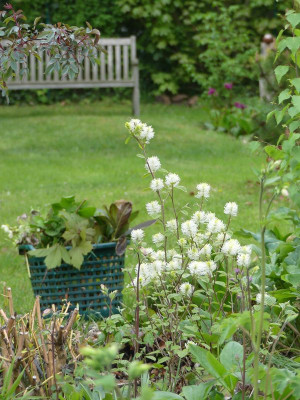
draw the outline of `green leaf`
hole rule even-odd
[[[50,247],[44,249],[40,249],[34,250],[29,252],[29,254],[34,256],[37,257],[45,257],[45,263],[48,269],[52,269],[61,265],[63,259],[66,263],[70,263],[70,257],[68,252],[64,246],[57,243]]]
[[[277,66],[274,71],[278,84],[279,84],[282,78],[289,70],[289,66],[281,65],[279,66]]]
[[[298,96],[299,95],[296,95],[292,96],[292,102],[297,111],[298,114],[300,111],[300,95]]]
[[[81,266],[84,260],[84,255],[88,254],[92,249],[92,245],[91,242],[81,242],[79,246],[73,247],[69,250],[69,254],[71,258],[71,263],[75,268],[80,269]]]
[[[277,147],[270,145],[266,146],[265,146],[264,150],[272,159],[277,160],[282,159],[282,151],[277,148]]]
[[[239,371],[243,363],[243,346],[239,343],[235,341],[231,341],[226,344],[223,349],[220,355],[220,360],[227,370],[230,371],[234,372]]]
[[[289,89],[286,89],[280,93],[278,97],[279,104],[280,104],[284,101],[291,97],[291,94]]]
[[[187,400],[205,400],[207,397],[212,388],[215,383],[215,381],[213,380],[208,382],[202,383],[198,385],[192,385],[183,387],[182,392],[182,393],[186,399]]]
[[[194,356],[199,364],[204,368],[206,372],[213,376],[217,379],[219,379],[226,388],[228,390],[232,393],[235,387],[238,380],[237,378],[227,373],[226,369],[210,352],[194,345],[189,345],[190,351]]]
[[[300,13],[293,13],[286,16],[287,21],[290,23],[293,28],[295,28],[300,22]]]
[[[300,92],[300,78],[293,78],[295,79],[291,79],[290,81],[295,88],[296,88],[297,92]]]

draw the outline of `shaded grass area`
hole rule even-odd
[[[29,107],[3,106],[0,110],[0,167],[1,175],[0,198],[0,224],[15,224],[17,216],[32,209],[47,210],[43,205],[59,200],[61,196],[76,194],[78,199],[88,199],[98,207],[118,199],[125,198],[133,201],[135,209],[141,210],[137,223],[148,218],[145,212],[145,202],[155,199],[154,194],[146,190],[150,180],[144,178],[144,161],[137,157],[138,149],[132,141],[125,146],[126,130],[123,125],[130,117],[130,105],[126,103],[116,105],[105,101],[93,104],[40,106]],[[159,157],[165,169],[179,174],[183,184],[187,189],[187,194],[178,190],[176,203],[182,206],[193,200],[193,192],[198,182],[209,182],[213,188],[212,196],[206,206],[222,217],[224,204],[228,201],[237,201],[240,209],[239,216],[233,223],[233,229],[242,228],[254,230],[258,228],[257,208],[258,190],[252,168],[259,167],[262,160],[251,154],[247,145],[242,141],[223,134],[202,130],[201,125],[206,117],[201,107],[189,108],[181,106],[143,105],[141,119],[154,127],[156,136],[149,148],[150,153]],[[1,232],[0,269],[0,285],[5,283],[13,289],[17,312],[27,311],[33,301],[32,292],[24,261]],[[150,228],[146,235],[149,239],[155,228]],[[129,255],[126,263],[136,263]]]

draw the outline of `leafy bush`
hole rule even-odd
[[[77,268],[81,267],[85,255],[89,253],[92,249],[93,244],[117,241],[116,251],[120,255],[124,253],[127,242],[127,237],[130,233],[129,225],[137,215],[138,211],[132,213],[132,203],[125,200],[119,200],[107,207],[100,209],[89,205],[86,200],[79,202],[75,202],[75,196],[63,197],[59,203],[53,203],[48,213],[45,217],[35,210],[31,212],[29,216],[25,214],[18,218],[18,227],[9,227],[6,225],[2,225],[2,229],[6,232],[16,245],[29,244],[33,245],[36,249],[29,252],[29,254],[38,257],[45,257],[45,263],[49,269],[54,268],[61,265],[62,261],[72,265]]]

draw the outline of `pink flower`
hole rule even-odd
[[[212,88],[209,88],[208,93],[208,95],[214,95],[216,93],[216,89]]]
[[[235,107],[241,109],[245,109],[247,106],[244,104],[239,102],[235,102],[234,105]]]
[[[227,82],[228,83],[224,83],[224,87],[228,90],[231,90],[233,87],[233,83]]]

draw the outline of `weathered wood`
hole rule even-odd
[[[133,36],[129,38],[108,38],[100,40],[100,44],[108,53],[97,52],[97,56],[100,60],[100,64],[91,65],[89,58],[86,56],[76,78],[72,79],[62,76],[56,71],[46,76],[45,71],[50,58],[46,52],[39,50],[38,52],[41,62],[31,54],[29,57],[28,74],[21,79],[19,74],[20,68],[19,62],[16,77],[8,80],[8,89],[13,90],[48,89],[70,88],[115,87],[133,87],[133,110],[135,115],[139,115],[139,103],[140,99],[139,86],[139,74],[138,61],[136,53],[136,38]],[[5,45],[5,40],[0,43]]]

